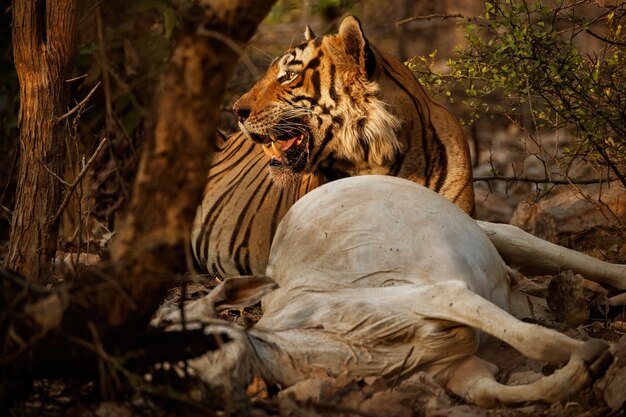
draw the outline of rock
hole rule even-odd
[[[289,397],[300,402],[308,401],[319,402],[322,396],[322,392],[332,386],[332,380],[329,378],[325,379],[309,378],[297,383],[290,387],[279,392],[277,397],[280,399]]]
[[[348,414],[361,414],[376,417],[408,417],[428,411],[436,411],[451,407],[454,403],[442,388],[429,376],[423,372],[419,372],[405,380],[391,386],[381,377],[368,377],[361,379],[356,379],[345,375],[341,375],[335,378],[321,374],[300,382],[278,393],[278,399],[285,406],[290,406],[290,400],[302,406],[339,415]]]
[[[510,219],[514,211],[514,207],[511,206],[510,201],[503,198],[496,192],[491,189],[484,183],[477,183],[475,187],[476,211],[477,219],[487,221],[501,223],[507,223]]]
[[[411,393],[407,392],[394,391],[390,390],[386,390],[374,394],[371,398],[367,399],[359,406],[359,410],[368,415],[384,417],[409,417],[413,416],[413,406],[415,402],[415,398]]]
[[[413,401],[413,409],[416,413],[420,410],[427,411],[437,410],[449,407],[454,404],[453,400],[449,397],[445,391],[434,379],[424,372],[418,372],[399,384],[394,390],[400,392],[410,394]]]
[[[586,323],[590,312],[587,300],[584,294],[584,280],[582,276],[575,274],[571,271],[565,271],[553,277],[548,286],[548,293],[546,299],[547,303],[550,308],[556,315],[557,321],[571,327],[576,327]]]
[[[598,184],[579,186],[580,192],[574,192],[568,187],[557,187],[547,196],[536,203],[525,201],[519,204],[512,217],[510,223],[536,236],[567,247],[589,252],[598,247],[602,253],[613,250],[619,259],[621,247],[624,243],[624,225],[626,225],[626,190],[616,182],[608,184]],[[600,255],[597,251],[591,255]]]

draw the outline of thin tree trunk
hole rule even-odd
[[[67,110],[68,90],[66,80],[71,75],[76,49],[76,0],[12,0],[13,22],[13,38],[14,58],[20,85],[20,164],[15,207],[13,212],[10,245],[6,263],[7,267],[35,279],[45,276],[56,251],[58,224],[53,218],[60,204],[62,184],[59,179],[63,173],[64,149],[64,126],[55,120]]]
[[[28,295],[17,278],[7,275],[0,296],[10,301],[12,294],[21,294],[20,304],[14,307],[13,322],[6,326],[0,323],[0,341],[10,333],[10,341],[18,340],[19,344],[8,343],[0,347],[0,374],[9,377],[23,376],[29,370],[39,375],[54,372],[71,373],[95,368],[98,349],[91,350],[82,346],[93,346],[95,338],[106,349],[131,341],[138,331],[145,327],[166,291],[186,269],[186,249],[195,210],[200,203],[210,159],[219,108],[226,85],[234,69],[240,51],[268,11],[275,0],[198,0],[189,10],[181,11],[183,22],[168,63],[161,77],[155,103],[152,126],[146,140],[126,217],[120,226],[111,251],[113,266],[107,273],[94,271],[77,286],[59,286],[51,293],[32,288]],[[61,328],[63,336],[45,338]],[[75,342],[78,338],[85,340],[81,345]]]

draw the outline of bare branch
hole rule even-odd
[[[415,21],[427,20],[438,19],[446,20],[447,19],[463,19],[474,20],[480,17],[469,17],[459,13],[457,14],[435,14],[420,16],[416,16],[412,17],[396,22],[395,26],[397,28],[405,24]]]
[[[84,106],[91,97],[95,92],[100,85],[102,83],[98,82],[81,102],[80,102],[72,109],[68,112],[60,116],[55,118],[53,122],[58,123],[62,121],[78,111],[79,110],[84,107]]]
[[[510,182],[528,182],[537,184],[544,183],[554,184],[558,185],[587,184],[605,183],[619,180],[615,178],[600,178],[578,179],[570,178],[558,179],[543,177],[545,178],[535,178],[523,176],[519,177],[515,176],[492,175],[490,176],[476,176],[472,179],[475,181],[483,181],[488,182],[494,180]]]
[[[59,181],[66,187],[70,187],[68,186],[71,185],[64,180],[58,175],[49,168],[41,159],[37,158],[37,162],[40,163],[45,170]]]
[[[242,61],[254,77],[256,79],[260,78],[261,75],[250,58],[245,54],[245,49],[239,44],[231,38],[223,34],[213,30],[209,30],[204,28],[199,28],[197,33],[204,36],[211,37],[222,42],[236,53],[237,53]]]
[[[12,219],[12,214],[13,216],[12,210],[11,210],[7,207],[3,205],[0,205],[0,210],[8,221],[10,223]]]
[[[78,184],[82,179],[87,172],[89,168],[104,147],[108,139],[103,138],[91,157],[83,167],[75,179],[71,184],[63,183],[67,185],[68,189],[64,199],[58,209],[53,218],[53,221],[55,221],[59,218],[69,202],[74,190]]]
[[[84,74],[79,76],[71,78],[65,80],[66,83],[70,83],[87,77],[90,74]]]
[[[626,46],[626,43],[620,42],[603,37],[593,32],[589,29],[585,29],[586,32],[592,36],[596,38],[605,42],[613,45]]]

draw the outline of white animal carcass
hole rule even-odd
[[[567,399],[591,381],[607,363],[606,344],[599,341],[582,342],[547,328],[519,321],[507,312],[509,293],[508,269],[489,239],[475,221],[449,201],[428,189],[410,181],[388,176],[359,176],[332,182],[307,194],[291,208],[279,226],[272,245],[266,277],[227,280],[208,297],[186,307],[187,320],[204,320],[214,311],[244,302],[254,302],[273,287],[272,280],[279,286],[263,298],[263,317],[254,327],[246,331],[228,323],[212,321],[205,331],[226,333],[234,341],[190,363],[207,383],[243,382],[256,372],[269,382],[285,387],[307,378],[313,371],[326,370],[329,375],[347,374],[360,377],[376,375],[391,379],[407,377],[418,371],[425,371],[453,392],[471,402],[488,405],[529,401],[555,401]],[[506,342],[530,358],[566,365],[553,374],[526,385],[506,386],[495,381],[496,366],[481,357],[481,335],[489,335]]]

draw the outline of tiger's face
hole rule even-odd
[[[274,182],[283,186],[290,184],[302,174],[338,166],[347,171],[384,165],[393,159],[400,148],[396,135],[400,123],[389,111],[386,104],[377,97],[379,90],[373,76],[377,66],[357,19],[348,16],[342,23],[338,34],[319,38],[314,36],[308,27],[305,32],[305,42],[287,51],[273,62],[264,76],[232,106],[241,130],[249,138],[262,146],[269,159],[269,169]]]

